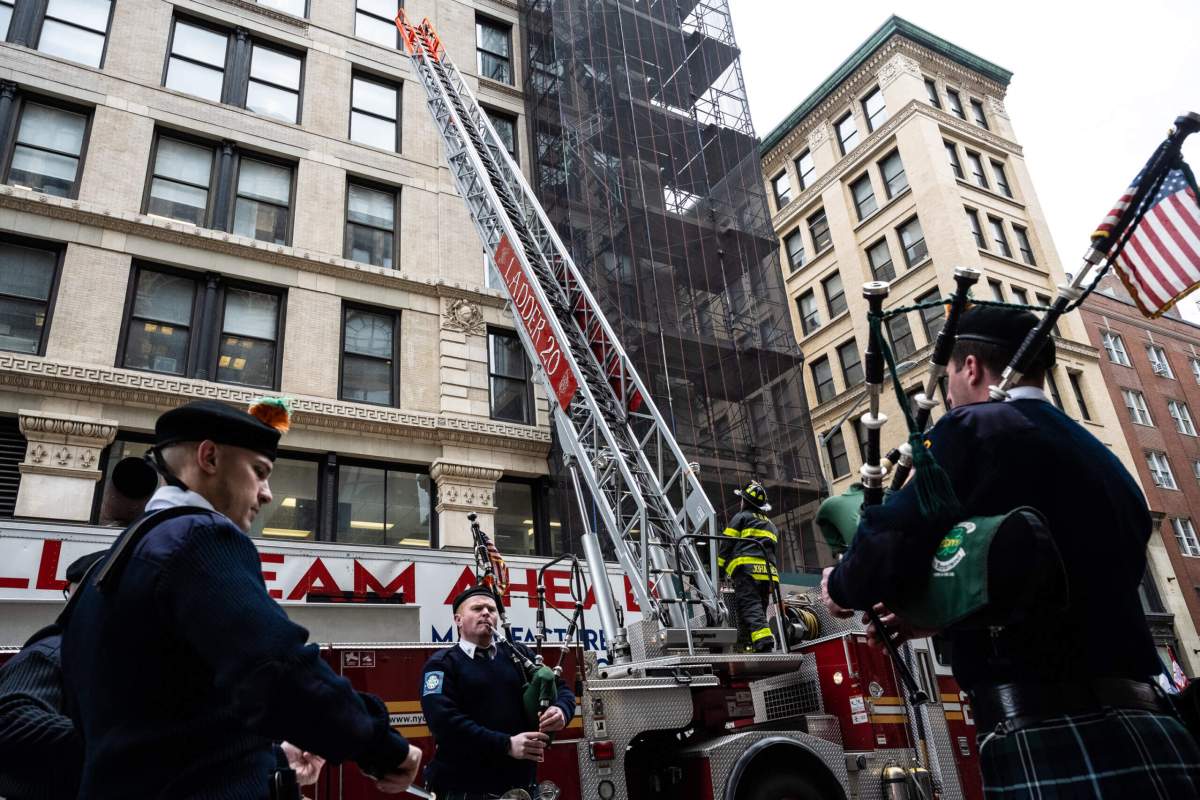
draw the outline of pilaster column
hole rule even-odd
[[[26,456],[20,467],[21,478],[15,510],[15,516],[45,518],[86,522],[90,517],[93,502],[95,483],[102,477],[97,465],[101,450],[112,442],[118,429],[118,421],[23,409],[19,412],[19,428],[27,440]]]
[[[473,513],[478,515],[478,522],[486,533],[492,534],[496,508],[494,504],[495,484],[504,472],[498,465],[484,464],[463,464],[441,459],[433,461],[430,474],[437,486],[438,503],[436,507],[439,523],[438,528],[441,547],[473,547],[473,541],[468,514]]]

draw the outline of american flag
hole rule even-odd
[[[1147,317],[1157,317],[1166,311],[1179,299],[1200,284],[1200,205],[1184,171],[1177,162],[1169,171],[1156,195],[1149,199],[1148,209],[1114,262],[1114,267],[1141,310]],[[1142,171],[1093,235],[1110,236],[1129,206],[1146,171]]]
[[[495,584],[491,587],[498,597],[502,597],[508,592],[509,580],[509,571],[506,563],[490,538],[484,538],[488,558],[494,571]]]

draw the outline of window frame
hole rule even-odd
[[[1192,371],[1197,384],[1200,384],[1200,359],[1193,357],[1189,357],[1189,360]]]
[[[1089,421],[1092,419],[1089,409],[1087,405],[1082,384],[1082,373],[1070,370],[1067,373],[1077,405],[1079,409],[1082,419]]]
[[[244,387],[253,390],[278,392],[281,388],[287,296],[286,289],[257,284],[234,277],[223,275],[215,297],[220,311],[213,327],[214,341],[212,347],[214,361],[212,365],[210,381],[224,385]],[[216,380],[220,366],[220,339],[225,336],[224,327],[228,307],[227,294],[230,288],[276,296],[277,302],[277,315],[274,362],[273,367],[273,381],[271,387],[262,387],[251,384]],[[262,341],[260,337],[243,337],[250,338]]]
[[[823,206],[820,206],[805,218],[805,225],[811,238],[814,251],[810,260],[816,259],[827,251],[833,248],[832,235],[830,230],[828,218]],[[819,217],[823,225],[823,237],[826,241],[825,246],[821,246],[820,241],[822,237],[819,237],[814,229],[814,222]]]
[[[896,227],[896,234],[901,245],[907,267],[910,269],[931,259],[931,255],[923,231],[923,226],[920,224],[918,215],[913,215]],[[902,231],[908,226],[915,222],[921,232],[921,238],[912,245],[905,245]],[[910,249],[918,244],[923,245],[925,252],[923,256],[914,260],[910,258]]]
[[[349,143],[385,152],[393,152],[399,155],[402,151],[402,97],[403,81],[395,81],[358,69],[353,69],[351,73],[349,114],[347,119],[346,138]],[[354,106],[354,83],[356,79],[387,88],[395,92],[396,96],[396,117],[391,121],[395,129],[395,135],[394,150],[390,151],[383,150],[375,145],[352,138],[353,120],[355,112],[383,121],[389,121],[374,112],[359,109]]]
[[[978,187],[990,191],[990,187],[983,164],[983,158],[982,154],[967,149],[964,150],[971,173],[974,179],[972,182]]]
[[[4,232],[0,234],[0,243],[9,244],[32,249],[38,249],[55,253],[55,266],[45,305],[45,322],[42,328],[40,340],[34,353],[26,353],[1,347],[0,352],[18,353],[25,355],[45,356],[50,331],[56,307],[57,296],[61,279],[67,246],[65,242],[35,238],[23,235]],[[0,299],[11,297],[22,302],[30,302],[28,298],[0,294]]]
[[[79,64],[92,69],[103,70],[111,34],[117,0],[110,0],[108,16],[103,34],[104,43],[101,49],[99,61],[96,65],[79,62],[41,50],[41,42],[48,13],[48,0],[35,1],[36,11],[30,18],[28,33],[29,37],[26,41],[37,42],[30,47],[45,56],[62,60],[72,64]],[[55,17],[50,19],[70,27],[95,33],[99,32],[73,22]],[[17,18],[16,7],[19,0],[14,0],[12,20]],[[9,35],[4,38],[11,42],[12,26],[10,18]]]
[[[854,118],[853,109],[847,111],[834,122],[835,137],[838,143],[842,157],[846,155],[857,146],[859,138],[859,132],[856,121]],[[844,138],[843,137],[841,128],[847,121],[854,125],[854,130],[852,134]]]
[[[843,382],[847,390],[857,386],[865,381],[865,371],[861,353],[858,349],[856,339],[852,337],[834,346],[838,357],[843,377]],[[856,361],[848,365],[844,353],[847,348],[852,348]],[[855,372],[859,373],[855,380],[851,381],[851,373]]]
[[[810,177],[815,175],[815,162],[810,149],[806,148],[793,160],[798,178],[799,188],[801,192],[812,185],[810,180],[806,180],[806,176]],[[803,163],[806,157],[809,162],[809,167],[807,171],[803,169]]]
[[[992,169],[993,176],[999,193],[1010,199],[1015,198],[1003,163],[995,159],[989,158],[988,160]]]
[[[802,334],[807,336],[822,328],[815,290],[810,288],[796,298],[797,311],[800,319]],[[810,301],[812,307],[810,311],[806,313],[804,307],[806,300]],[[809,317],[813,318],[810,327]]]
[[[1173,533],[1181,554],[1185,557],[1200,557],[1200,541],[1197,537],[1195,528],[1190,517],[1171,517],[1171,524]],[[1186,530],[1183,529],[1186,524]]]
[[[384,184],[347,173],[346,178],[346,188],[344,193],[343,228],[343,258],[354,263],[398,271],[400,267],[400,245],[401,188]],[[393,200],[392,241],[392,258],[393,266],[389,267],[361,261],[352,258],[350,252],[351,239],[350,234],[351,225],[358,225],[376,230],[383,230],[361,223],[352,223],[349,219],[349,199],[352,185],[368,190],[392,195]]]
[[[910,322],[907,313],[902,313],[889,318],[886,324],[888,337],[892,345],[892,352],[898,364],[918,349]],[[903,325],[903,333],[897,338],[896,324]],[[907,350],[898,343],[907,341]]]
[[[885,99],[881,89],[877,84],[873,89],[861,97],[860,104],[863,114],[864,120],[868,130],[868,135],[874,132],[884,125],[888,121],[889,117]],[[880,108],[873,116],[868,109],[868,101],[878,96],[881,104]],[[876,117],[882,115],[882,118],[876,124]]]
[[[840,271],[835,271],[820,280],[823,293],[825,297],[827,311],[831,320],[844,313],[848,310],[848,306],[845,293],[844,284],[841,278]],[[829,289],[829,282],[836,279],[839,286],[839,292],[835,295],[840,302],[840,310],[835,312],[833,298],[830,294]]]
[[[24,117],[25,109],[29,103],[57,109],[66,112],[82,115],[85,119],[80,150],[77,159],[76,175],[71,189],[63,199],[77,200],[79,192],[89,147],[94,115],[94,108],[25,91],[18,87],[12,112],[9,131],[3,132],[9,137],[4,150],[3,171],[3,181],[5,185],[15,186],[11,179],[12,165],[18,143],[21,122]],[[30,187],[29,189],[40,195],[57,196]],[[63,155],[58,151],[53,151],[38,147],[40,151]]]
[[[400,408],[401,380],[400,360],[402,331],[401,332],[402,313],[400,309],[379,306],[343,299],[340,317],[337,397],[339,401],[383,408]],[[357,311],[391,318],[393,326],[391,368],[389,377],[391,398],[389,403],[378,403],[365,400],[350,399],[345,396],[346,325],[348,312]],[[378,361],[384,360],[377,356],[368,356],[360,354],[351,354],[355,357]]]
[[[1028,230],[1024,227],[1013,223],[1012,227],[1017,240],[1018,250],[1026,264],[1033,266],[1037,266],[1037,262],[1033,250],[1032,243],[1028,235]]]
[[[798,224],[793,230],[783,238],[783,247],[785,256],[791,272],[794,272],[800,269],[807,263],[806,252],[802,231]],[[789,242],[793,240],[793,236],[800,245],[799,253],[800,259],[798,264],[793,258],[793,252],[789,246]]]
[[[1101,330],[1101,343],[1109,357],[1110,362],[1123,366],[1128,367],[1132,366],[1128,353],[1124,345],[1123,338],[1120,334],[1109,330]],[[1114,354],[1119,355],[1119,358],[1113,358]]]
[[[948,158],[948,162],[954,176],[958,180],[965,180],[965,172],[963,169],[957,145],[949,140],[943,139],[943,141]]]
[[[935,80],[931,78],[922,76],[927,90],[927,98],[932,106],[940,110],[943,108],[938,92]]]
[[[946,319],[944,310],[939,306],[932,306],[921,310],[919,314],[922,324],[922,328],[928,344],[933,344],[945,323]],[[919,305],[940,295],[940,290],[936,288],[915,298],[914,302]],[[936,331],[931,331],[931,317],[936,317],[941,322]]]
[[[877,212],[880,207],[875,194],[873,184],[869,170],[863,172],[861,176],[850,182],[847,187],[851,196],[851,200],[856,212],[859,222],[864,221]],[[855,188],[865,185],[867,192],[865,196],[860,199]],[[864,206],[873,206],[868,210],[864,211]]]
[[[837,397],[837,390],[832,367],[832,363],[828,355],[824,355],[810,362],[810,374],[814,389],[814,396],[818,404],[825,403]],[[818,367],[823,367],[828,370],[828,381],[818,381]],[[829,397],[822,397],[822,387],[829,387]]]
[[[537,422],[537,410],[535,406],[535,395],[530,361],[525,351],[518,332],[514,329],[505,328],[489,325],[486,330],[487,340],[487,366],[489,409],[489,419],[519,425],[535,426]],[[518,378],[494,372],[493,367],[491,340],[493,336],[515,339],[524,357],[520,360],[524,367],[525,405],[527,420],[523,422],[497,417],[495,411],[494,394],[492,390],[492,377],[498,377],[510,380],[518,380]]]
[[[375,13],[361,8],[358,0],[354,1],[354,24],[352,30],[354,38],[372,45],[386,48],[388,46],[373,40],[358,35],[358,16],[360,13],[375,20],[379,21],[391,26],[395,35],[395,39],[393,47],[397,49],[401,48],[401,42],[398,29],[395,24],[395,20],[382,17]],[[398,4],[403,9],[403,0]]]
[[[1007,238],[1003,220],[998,217],[988,215],[987,217],[991,231],[993,243],[998,246],[1000,255],[1008,259],[1013,259],[1013,253]]]
[[[865,252],[868,264],[873,280],[893,282],[897,275],[894,261],[890,255],[890,247],[885,235],[866,247]],[[872,255],[881,245],[886,255],[886,262],[876,264]],[[885,272],[890,269],[890,276]]]
[[[1166,350],[1160,345],[1153,343],[1147,343],[1145,346],[1148,361],[1150,364],[1155,375],[1166,379],[1175,380],[1175,375],[1167,357]],[[1161,370],[1154,367],[1161,367]]]
[[[156,164],[160,143],[163,138],[172,139],[185,144],[210,149],[211,155],[209,182],[206,188],[207,197],[204,215],[204,223],[197,226],[216,230],[214,216],[220,171],[220,150],[218,144],[186,132],[179,131],[174,129],[157,127],[154,132],[144,184],[140,214],[158,216],[187,224],[186,220],[154,214],[150,210],[151,193],[156,175]],[[184,183],[172,178],[163,178],[178,183]],[[196,186],[193,184],[183,184],[189,186]]]
[[[515,51],[513,43],[513,24],[494,17],[476,12],[474,20],[475,24],[476,64],[477,77],[504,85],[515,86],[516,77],[515,60]],[[480,53],[486,53],[493,57],[499,57],[493,51],[484,50],[481,46],[478,27],[482,22],[496,27],[502,27],[506,29],[509,53],[506,57],[509,74],[509,80],[503,81],[483,75]]]
[[[345,546],[372,546],[392,549],[409,548],[423,552],[440,549],[439,515],[437,509],[439,503],[437,482],[433,480],[428,465],[413,463],[351,456],[345,457],[337,456],[330,464],[328,457],[322,462],[318,477],[319,494],[318,501],[318,526],[317,541],[341,543]],[[428,547],[418,545],[386,544],[361,545],[338,537],[337,507],[340,495],[342,467],[402,472],[429,476],[430,494],[430,543]],[[333,508],[326,510],[327,498],[332,501]],[[300,461],[304,454],[288,455]]]
[[[228,188],[229,194],[227,228],[221,229],[237,235],[241,235],[234,232],[234,222],[236,218],[237,204],[242,163],[246,159],[257,161],[288,169],[290,173],[289,198],[287,207],[288,217],[283,246],[291,246],[294,232],[296,195],[298,171],[298,164],[270,154],[239,148],[231,170],[231,180]],[[277,243],[255,238],[255,240],[273,244]]]
[[[985,110],[982,101],[975,98],[970,97],[968,98],[972,111],[972,115],[974,118],[974,123],[985,130],[990,130],[990,126],[987,120]]]
[[[1167,401],[1168,412],[1175,424],[1177,432],[1183,435],[1191,437],[1197,437],[1197,432],[1186,402],[1168,398]]]
[[[1057,382],[1054,377],[1054,369],[1051,367],[1046,369],[1045,374],[1045,380],[1053,404],[1061,411],[1065,411],[1065,407],[1062,401],[1061,394],[1058,388]]]
[[[967,119],[959,91],[948,86],[944,89],[947,99],[947,105],[950,112],[955,116],[965,121]]]
[[[907,178],[907,174],[898,148],[894,148],[876,162],[880,175],[884,184],[886,197],[890,200],[900,196],[911,188]],[[885,165],[894,158],[900,167],[899,172],[889,180]],[[899,178],[903,178],[904,182],[903,186],[893,191],[892,182]]]
[[[490,106],[481,106],[485,116],[494,128],[496,119],[502,119],[511,123],[513,131],[513,150],[509,154],[515,163],[520,164],[520,150],[519,141],[520,137],[519,116],[509,111]]]
[[[791,187],[790,178],[785,168],[770,180],[773,197],[775,201],[777,210],[781,210],[789,204],[792,199],[790,195]],[[784,189],[781,193],[779,184],[782,179],[785,185]]]
[[[1155,488],[1178,491],[1178,484],[1174,477],[1173,471],[1166,453],[1158,450],[1145,450],[1145,456],[1146,462]]]
[[[825,441],[826,455],[832,475],[832,479],[836,480],[851,474],[851,470],[848,452],[843,431],[840,427],[833,431]],[[840,454],[846,465],[844,472],[837,472],[837,461],[835,458],[833,444],[836,439],[841,444]]]
[[[1132,424],[1148,427],[1156,427],[1145,400],[1144,394],[1138,390],[1125,388],[1121,388],[1123,400]]]
[[[968,226],[978,250],[988,251],[987,241],[982,232],[982,229],[977,210],[969,207],[963,207],[968,221]]]

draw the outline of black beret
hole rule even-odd
[[[453,612],[457,613],[459,606],[472,596],[483,595],[495,600],[495,594],[493,590],[486,585],[480,584],[469,588],[458,594],[452,601]]]
[[[995,346],[1011,358],[1016,352],[1031,329],[1038,324],[1039,318],[1031,311],[993,306],[974,306],[963,312],[959,322],[957,341],[977,341]],[[1048,338],[1037,357],[1030,365],[1030,370],[1044,370],[1054,365],[1056,356],[1055,345],[1052,338]]]
[[[65,572],[65,577],[68,583],[76,584],[81,583],[91,566],[107,554],[108,550],[101,550],[81,557],[77,559],[68,566]]]
[[[163,413],[155,424],[155,443],[158,448],[185,442],[194,442],[209,440],[217,443],[241,447],[263,454],[272,460],[276,458],[280,431],[246,412],[220,402],[209,400],[197,400]]]

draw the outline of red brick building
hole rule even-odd
[[[1110,274],[1080,309],[1091,343],[1106,353],[1099,363],[1119,418],[1160,536],[1150,539],[1149,568],[1157,580],[1143,581],[1143,599],[1160,651],[1170,644],[1188,675],[1200,674],[1200,643],[1189,641],[1200,617],[1200,382],[1200,327],[1184,320],[1175,309],[1157,320],[1144,318],[1119,280]],[[1193,624],[1176,626],[1173,617],[1187,614]]]

